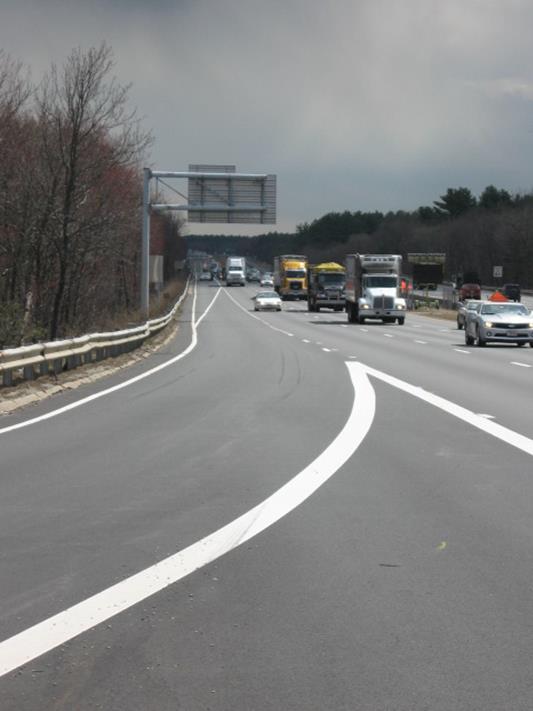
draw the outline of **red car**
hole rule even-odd
[[[465,283],[460,287],[459,294],[459,299],[462,301],[466,299],[481,299],[481,285],[474,283]]]

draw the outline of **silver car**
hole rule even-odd
[[[267,310],[280,311],[282,310],[282,303],[278,294],[274,291],[261,291],[251,298],[255,301],[254,310],[259,311]]]
[[[472,299],[466,300],[457,304],[457,314],[456,318],[457,322],[457,328],[460,330],[465,327],[466,317],[468,311],[477,311],[481,303],[479,300]]]
[[[487,301],[481,301],[478,311],[468,311],[466,316],[465,329],[465,345],[472,345],[476,343],[481,347],[491,342],[512,343],[522,346],[528,343],[533,347],[533,316],[527,307],[522,304],[508,302],[504,303]]]

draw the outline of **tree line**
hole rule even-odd
[[[332,259],[342,262],[345,254],[354,252],[399,253],[406,259],[409,252],[440,252],[446,254],[446,276],[453,278],[467,274],[476,274],[482,283],[493,284],[493,266],[503,266],[504,281],[520,283],[524,288],[533,288],[533,194],[512,195],[506,190],[489,184],[477,198],[467,187],[450,188],[429,206],[422,206],[413,211],[379,212],[346,211],[329,213],[311,222],[299,224],[294,233],[272,232],[254,237],[200,236],[187,236],[187,245],[214,253],[229,251],[255,257],[270,264],[276,254],[296,252],[305,253],[313,263]]]
[[[129,87],[120,85],[112,74],[114,65],[111,47],[104,44],[86,51],[73,50],[62,66],[52,65],[40,83],[34,87],[25,66],[0,51],[0,348],[34,340],[58,338],[101,327],[115,315],[138,309],[142,180],[142,165],[152,141],[151,134],[143,129],[134,109],[129,106]],[[179,231],[179,224],[163,216],[154,227],[170,245],[174,240],[164,236]]]

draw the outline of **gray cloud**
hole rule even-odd
[[[114,48],[119,80],[132,83],[132,99],[157,137],[152,160],[158,168],[182,170],[191,162],[235,163],[239,170],[278,173],[278,229],[293,229],[296,223],[313,219],[330,210],[411,209],[430,203],[450,186],[467,185],[476,193],[490,183],[512,190],[529,190],[533,184],[530,167],[533,144],[533,48],[528,34],[533,22],[533,6],[527,0],[446,0],[340,0],[330,3],[296,0],[261,2],[257,0],[198,0],[191,2],[73,2],[44,0],[1,1],[0,45],[32,66],[35,79],[54,60],[60,63],[71,47],[97,45],[104,39]]]

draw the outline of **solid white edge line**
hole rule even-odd
[[[191,322],[192,334],[191,342],[187,348],[176,356],[142,373],[116,385],[105,389],[64,406],[56,409],[44,414],[19,423],[0,428],[0,435],[32,425],[37,423],[57,416],[105,396],[127,387],[164,369],[177,362],[189,354],[197,346],[197,327],[214,303],[220,292],[219,288],[205,311],[197,323],[195,320],[197,293],[197,285],[195,282],[192,310],[192,318]]]
[[[473,412],[439,396],[380,371],[374,369],[368,366],[364,366],[367,373],[444,411],[505,442],[528,454],[533,456],[533,440],[503,426],[488,420]]]
[[[341,468],[355,452],[370,429],[375,415],[375,393],[363,367],[357,363],[346,362],[354,392],[352,409],[342,430],[322,453],[298,474],[260,504],[223,527],[181,551],[81,602],[23,631],[0,643],[0,675],[6,674],[129,608],[220,557],[271,526],[302,503]]]

